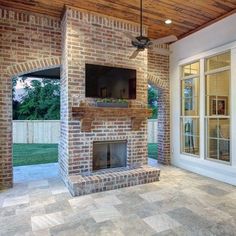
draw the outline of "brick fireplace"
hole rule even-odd
[[[123,21],[109,17],[68,7],[65,12],[62,22],[62,58],[61,81],[62,86],[61,95],[61,135],[59,147],[59,156],[60,171],[64,181],[73,195],[78,195],[130,186],[159,180],[159,169],[147,167],[147,119],[151,114],[147,107],[147,51],[142,52],[136,59],[129,60],[129,56],[134,49],[130,47],[130,41],[122,34],[127,31],[135,35],[139,34],[139,26],[132,23]],[[128,108],[101,108],[95,106],[95,99],[85,97],[85,64],[93,64],[125,68],[135,69],[137,73],[136,92],[136,99],[130,100]],[[99,157],[103,163],[99,165],[94,160],[94,154],[95,146],[103,153],[103,157]],[[115,148],[120,157],[122,153],[126,159],[116,164],[114,160],[115,156]],[[118,148],[113,145],[123,142],[123,146]]]

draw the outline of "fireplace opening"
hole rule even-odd
[[[127,141],[105,141],[103,142],[94,142],[93,145],[93,170],[107,169],[110,168],[126,167],[127,157]]]

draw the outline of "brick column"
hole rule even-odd
[[[61,73],[60,78],[61,76],[60,99],[60,130],[59,151],[59,157],[58,161],[59,163],[60,173],[64,182],[68,181],[67,180],[69,169],[69,163],[68,165],[69,159],[69,130],[69,124],[68,126],[69,119],[69,115],[68,86],[68,59],[67,38],[68,31],[67,26],[67,14],[65,14],[63,18],[61,23],[62,43],[62,55],[61,59],[62,63],[61,68]]]
[[[170,98],[169,89],[158,89],[158,133],[158,162],[162,164],[169,165],[170,163]]]
[[[4,189],[7,188],[12,187],[13,183],[12,162],[12,107],[12,98],[11,93],[12,89],[11,82],[7,73],[3,71],[0,70],[0,189]]]
[[[14,9],[5,8],[1,6],[0,9],[0,88],[0,189],[12,187],[13,183],[12,152],[12,77],[31,72],[36,70],[47,69],[53,67],[60,66],[61,42],[60,19],[27,12],[18,11]]]
[[[169,82],[169,57],[156,54],[149,49],[148,56],[148,81],[151,85],[155,86],[158,90],[158,148],[158,163],[170,165],[170,105]]]
[[[127,140],[127,162],[128,166],[141,166],[147,163],[147,125],[144,121],[139,131],[132,131],[131,119],[127,117],[115,117],[106,116],[96,117],[91,124],[91,130],[87,132],[81,131],[81,122],[77,119],[73,119],[72,114],[72,106],[79,106],[81,100],[89,106],[95,106],[95,99],[85,97],[85,67],[86,63],[100,65],[135,69],[137,73],[137,98],[129,102],[132,107],[141,107],[147,105],[147,51],[140,53],[137,58],[130,60],[129,57],[133,52],[135,48],[130,47],[131,42],[123,33],[128,32],[134,35],[139,35],[139,25],[131,22],[124,21],[107,16],[67,6],[61,23],[62,29],[62,58],[61,81],[61,135],[59,147],[59,157],[60,170],[65,183],[68,184],[68,176],[76,175],[84,173],[89,173],[93,171],[92,161],[93,155],[93,143],[97,141]],[[145,26],[144,31],[145,35],[147,31]]]

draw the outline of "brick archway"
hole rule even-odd
[[[60,67],[61,63],[61,59],[58,55],[54,57],[48,57],[40,59],[28,61],[10,66],[7,67],[6,70],[2,71],[1,74],[2,79],[0,81],[0,189],[8,188],[13,186],[13,176],[12,153],[12,83],[11,78],[36,71],[58,67]]]
[[[156,73],[153,73],[149,72],[147,76],[148,78],[148,83],[158,89],[159,96],[158,97],[158,135],[157,139],[158,145],[158,162],[162,164],[169,165],[171,164],[170,151],[170,102],[169,85],[169,81],[166,79],[164,79]],[[168,74],[167,72],[166,78],[167,78]]]
[[[23,63],[19,63],[15,65],[10,66],[7,68],[7,72],[9,75],[9,77],[19,76],[24,74],[29,73],[36,71],[58,67],[61,65],[61,60],[59,56],[57,57],[52,57],[44,58],[36,60],[28,61]]]

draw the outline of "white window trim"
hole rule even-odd
[[[204,159],[211,161],[217,162],[228,165],[232,166],[232,127],[231,108],[230,110],[230,115],[220,116],[210,116],[206,114],[206,111],[204,114],[204,124],[203,122],[204,128],[204,139],[206,140],[204,148],[205,152],[204,153]],[[230,145],[229,156],[230,154],[230,161],[225,161],[218,159],[210,158],[207,153],[208,149],[208,145],[207,132],[206,133],[207,127],[207,120],[209,120],[209,118],[216,119],[220,119],[224,118],[229,119],[230,131],[229,129],[230,134],[229,139]],[[216,69],[215,70],[205,71],[205,67],[204,69],[204,96],[205,94],[204,101],[204,107],[205,105],[206,100],[206,95],[205,91],[206,87],[205,82],[206,76],[214,74],[219,73],[226,71],[229,71],[229,99],[230,109],[231,107],[231,94],[230,90],[231,82],[231,70],[232,64],[230,61],[230,66],[228,66]],[[231,56],[231,49],[228,49],[228,50],[217,53],[218,54],[211,55],[205,58],[203,58],[204,62],[209,58],[218,55],[228,52],[230,53],[230,58]],[[224,140],[222,139],[216,138],[216,140]],[[216,151],[219,152],[219,150]],[[205,66],[205,62],[204,65]]]
[[[180,154],[181,154],[194,157],[199,159],[201,155],[201,148],[200,144],[201,140],[200,129],[200,125],[199,128],[199,135],[190,135],[193,137],[198,137],[199,139],[199,154],[188,153],[182,150],[182,144],[183,146],[182,139],[183,131],[182,122],[185,118],[198,119],[199,119],[199,126],[200,124],[200,90],[199,93],[198,101],[199,111],[199,115],[197,116],[190,116],[182,115],[182,109],[183,103],[182,105],[183,100],[182,95],[182,81],[190,79],[195,79],[196,77],[199,81],[199,91],[200,89],[200,73],[187,76],[183,76],[182,71],[183,73],[183,67],[186,65],[193,64],[198,62],[199,64],[199,70],[200,68],[200,60],[195,60],[180,66],[179,65],[180,79],[180,84],[181,82],[180,89],[180,116],[179,120],[180,136]]]
[[[199,142],[199,154],[197,156],[199,160],[203,160],[215,162],[225,165],[230,165],[230,166],[234,165],[232,146],[233,140],[233,126],[232,122],[233,118],[231,113],[229,117],[230,121],[230,162],[226,162],[218,160],[211,159],[206,157],[205,153],[206,149],[205,144],[206,139],[205,128],[205,117],[206,119],[205,112],[205,74],[206,76],[205,67],[205,60],[210,57],[212,57],[225,52],[229,51],[231,55],[231,65],[226,67],[206,72],[210,74],[216,73],[219,71],[230,70],[230,85],[232,81],[232,50],[236,50],[236,40],[234,42],[212,49],[184,59],[180,60],[178,64],[179,72],[184,65],[193,63],[200,60],[200,70],[199,81],[200,85],[199,106],[199,117],[200,115],[199,122],[200,122],[199,126],[199,137],[200,135]],[[179,121],[180,137],[180,153],[178,154],[191,157],[191,156],[196,158],[196,155],[185,153],[181,151],[181,129]],[[230,110],[232,113],[232,101],[233,99],[230,92]],[[179,74],[180,82],[184,77],[180,74]],[[180,120],[185,117],[180,115]],[[192,75],[189,77],[197,77]],[[225,115],[224,118],[228,118]],[[181,97],[181,93],[180,94]]]
[[[179,61],[178,65],[179,67],[184,65],[187,64],[193,63],[195,61],[208,58],[209,57],[214,56],[218,54],[221,54],[226,51],[232,50],[236,48],[236,41],[233,42],[219,47],[203,52],[198,54],[191,57],[190,57],[180,60]]]

